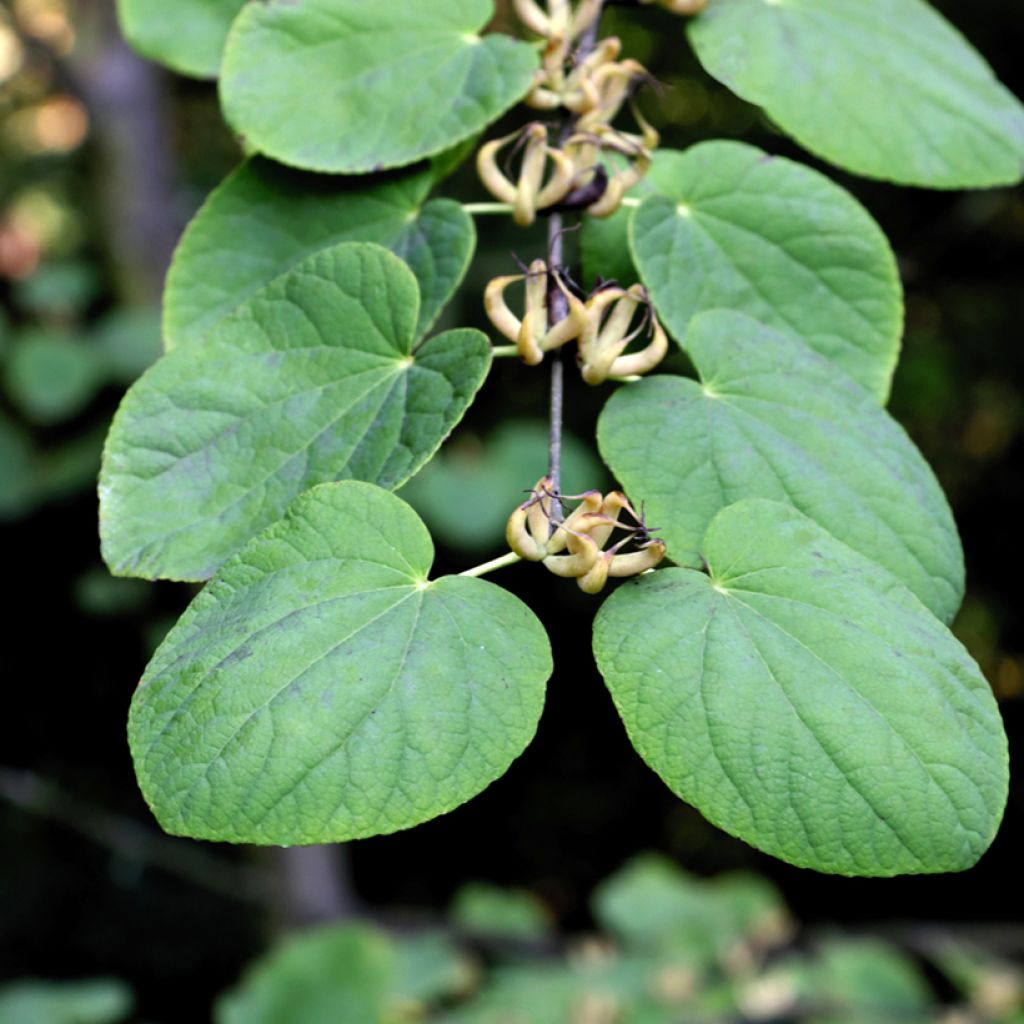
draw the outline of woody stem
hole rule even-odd
[[[551,362],[550,397],[549,460],[548,473],[553,493],[561,493],[561,473],[564,408],[565,369],[564,348],[560,348],[553,354]],[[563,217],[557,213],[550,216],[548,226],[548,265],[549,269],[547,302],[549,326],[553,326],[565,319],[569,313],[568,301],[556,282],[556,275],[564,264]],[[576,59],[581,62],[595,47],[601,17],[600,12],[579,40]],[[551,530],[564,518],[560,503],[556,501],[552,503]],[[562,135],[567,138],[571,133],[574,119],[568,119],[563,127]]]

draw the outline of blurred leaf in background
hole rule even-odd
[[[131,1010],[133,1002],[132,993],[121,981],[98,979],[77,982],[22,981],[0,986],[0,1021],[4,1024],[117,1024],[125,1019]]]

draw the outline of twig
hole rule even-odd
[[[504,555],[458,574],[461,576],[470,577],[479,577],[501,568],[515,564],[522,560],[521,557],[513,552]]]
[[[561,490],[565,372],[564,350],[559,349],[552,357],[550,382],[549,475],[553,494],[560,494]],[[549,325],[554,325],[566,318],[569,312],[568,302],[557,282],[557,275],[561,272],[564,261],[563,218],[562,213],[552,213],[548,223],[548,253],[549,281],[547,301]],[[596,44],[602,12],[602,3],[594,20],[580,38],[575,58],[581,62],[592,52]],[[560,503],[553,502],[550,528],[554,531],[563,518]],[[565,140],[573,131],[575,118],[567,118],[562,127],[561,136]]]

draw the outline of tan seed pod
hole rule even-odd
[[[543,560],[544,566],[554,574],[564,578],[579,578],[591,570],[598,559],[600,550],[592,538],[584,534],[569,533],[567,539],[567,546],[570,553],[566,555],[550,555]]]
[[[645,375],[658,366],[668,353],[668,342],[667,335],[655,316],[652,323],[652,340],[642,351],[618,357],[612,364],[608,376],[620,378]]]
[[[667,548],[664,542],[660,540],[654,540],[640,550],[616,556],[612,559],[609,575],[616,578],[629,577],[635,576],[654,568],[665,558]]]

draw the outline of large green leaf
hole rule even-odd
[[[406,165],[459,143],[498,118],[529,91],[538,62],[536,48],[506,36],[477,34],[494,12],[491,0],[408,0],[400,4],[370,3],[365,0],[305,0],[301,3],[250,4],[237,19],[226,48],[220,94],[226,118],[252,149],[295,167],[338,173],[361,173]]]
[[[764,108],[776,123],[813,153],[857,173],[907,184],[946,188],[983,187],[1018,183],[1024,170],[1024,108],[995,78],[990,68],[957,31],[923,0],[715,0],[689,27],[690,38],[705,69],[741,97]]]
[[[164,335],[167,348],[203,335],[217,322],[270,281],[316,251],[343,242],[372,242],[391,249],[407,263],[419,282],[422,299],[416,336],[426,333],[453,294],[465,272],[476,243],[473,220],[452,200],[425,201],[435,177],[431,169],[387,180],[343,179],[292,170],[256,157],[243,163],[213,192],[183,235],[170,270],[164,297]]]
[[[902,297],[896,261],[880,228],[854,198],[816,171],[741,143],[711,141],[660,161],[657,193],[644,201],[631,220],[631,244],[641,278],[650,291],[661,319],[677,338],[682,338],[692,317],[703,310],[718,308],[742,311],[772,326],[788,329],[833,361],[880,399],[886,399],[898,353],[903,318]]]
[[[949,507],[928,465],[899,425],[864,391],[830,363],[797,341],[736,312],[712,311],[695,317],[684,340],[702,381],[662,375],[618,389],[600,417],[598,434],[602,455],[633,500],[645,502],[649,522],[662,529],[670,557],[679,564],[699,565],[700,544],[708,524],[721,507],[750,496],[789,502],[853,548],[887,568],[939,616],[949,622],[958,608],[963,594],[964,572],[961,546]]]
[[[466,410],[488,370],[491,355],[486,337],[475,330],[450,331],[412,348],[420,303],[415,279],[403,262],[385,249],[371,244],[345,243],[308,258],[258,292],[212,330],[201,345],[183,345],[165,356],[132,387],[111,426],[101,476],[101,535],[105,560],[116,574],[183,579],[207,579],[225,559],[265,525],[274,521],[300,492],[319,482],[348,478],[367,480],[389,488],[398,487],[429,459]]]
[[[142,54],[183,74],[199,78],[216,78],[220,67],[223,49],[233,20],[245,4],[245,0],[116,0],[121,26],[129,43]]]
[[[141,788],[160,823],[169,832],[214,840],[272,844],[335,842],[404,829],[447,812],[474,796],[506,771],[534,735],[551,666],[549,642],[537,618],[516,597],[488,582],[465,576],[426,581],[434,554],[428,532],[409,505],[372,484],[348,481],[320,486],[299,497],[286,515],[234,555],[193,603],[156,653],[132,702],[128,734]]]
[[[976,665],[945,627],[877,565],[858,555],[795,510],[779,503],[750,499],[721,511],[710,526],[702,548],[711,576],[685,569],[666,569],[619,588],[598,614],[594,634],[596,658],[635,747],[672,790],[722,828],[782,860],[823,871],[854,875],[885,875],[962,870],[975,863],[995,835],[1005,802],[1008,781],[1006,740],[992,694]]]

